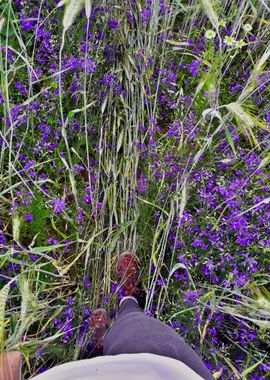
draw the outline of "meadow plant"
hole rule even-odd
[[[135,251],[142,264],[142,287],[146,295],[145,313],[162,320],[184,337],[201,356],[216,378],[260,380],[270,377],[270,297],[269,292],[270,270],[270,85],[270,47],[269,4],[262,0],[223,1],[173,0],[108,1],[6,0],[0,3],[0,67],[1,77],[0,102],[0,350],[21,350],[24,358],[23,375],[29,378],[59,363],[89,357],[93,348],[89,326],[93,310],[104,306],[114,318],[122,292],[115,280],[113,269],[119,254],[125,250]]]

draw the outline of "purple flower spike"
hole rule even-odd
[[[112,19],[110,21],[109,19],[107,23],[110,29],[115,29],[115,30],[119,28],[119,26],[118,22]]]
[[[65,206],[65,202],[64,200],[60,200],[55,198],[55,199],[52,200],[51,204],[54,208],[54,212],[52,213],[57,214],[61,214]]]
[[[24,217],[24,220],[31,223],[33,221],[33,217],[31,213],[27,213]]]

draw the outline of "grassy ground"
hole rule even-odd
[[[183,336],[201,356],[217,379],[268,379],[270,375],[269,343],[270,311],[269,281],[270,277],[270,186],[270,109],[269,105],[270,51],[269,3],[263,0],[224,1],[202,0],[93,1],[13,0],[0,3],[0,62],[1,82],[0,103],[1,117],[0,148],[0,350],[21,350],[24,357],[23,373],[28,378],[57,364],[87,357],[92,348],[89,326],[92,311],[98,307],[106,307],[113,321],[122,289],[114,281],[114,264],[123,250],[135,251],[142,263],[142,286],[146,294],[145,312],[164,321]]]

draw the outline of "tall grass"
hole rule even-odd
[[[269,87],[269,7],[265,1],[153,1],[147,5],[143,2],[109,1],[106,5],[98,1],[70,1],[40,2],[35,19],[35,26],[27,30],[20,21],[22,14],[32,15],[28,4],[20,10],[16,2],[8,1],[1,5],[0,24],[0,58],[2,109],[0,169],[0,227],[4,237],[0,259],[1,276],[0,331],[1,350],[21,349],[25,360],[24,373],[31,376],[60,362],[87,357],[92,348],[87,324],[95,307],[105,306],[113,317],[121,290],[114,282],[114,268],[119,254],[126,250],[133,250],[142,261],[142,287],[146,294],[145,312],[173,324],[210,364],[216,378],[255,378],[256,371],[261,377],[269,358],[264,349],[269,346],[269,278],[267,271],[269,248],[256,242],[244,248],[238,247],[235,238],[237,231],[229,232],[230,219],[251,214],[250,225],[263,205],[269,204],[266,192],[261,193],[256,176],[258,167],[265,187],[269,186],[269,123],[266,119]],[[230,253],[236,257],[241,250],[256,254],[261,266],[244,285],[235,285],[232,270],[224,274],[228,285],[223,287],[206,276],[201,268],[211,258],[217,268],[224,255]],[[207,185],[209,172],[217,175],[216,186],[230,188],[230,178],[226,165],[231,165],[232,170],[241,169],[245,181],[230,199],[218,198],[218,205],[212,208],[200,197]],[[239,330],[244,326],[257,332],[258,344],[244,346],[231,340],[221,328],[221,314],[228,332]],[[193,245],[195,238],[204,236],[208,222],[214,232],[223,236],[209,246],[207,252]],[[56,149],[49,148],[48,139],[41,136],[39,128],[42,123],[59,135]],[[224,44],[226,34],[245,41],[243,49]],[[245,201],[237,210],[237,215],[228,214],[228,201],[238,201],[241,196]],[[38,32],[42,28],[50,33],[50,46],[43,45]],[[255,153],[263,163],[249,169],[245,163]],[[238,92],[230,91],[230,85],[247,70]],[[216,34],[215,42],[206,38],[204,33],[211,28]],[[193,304],[184,301],[190,291],[197,297]],[[27,89],[26,94],[19,91],[14,82],[24,83]],[[217,323],[219,344],[212,339],[212,332]],[[235,349],[243,353],[244,360],[236,359]],[[49,48],[46,62],[42,65],[44,51]],[[35,218],[32,222],[24,218],[29,212]],[[244,29],[246,24],[252,24],[252,33]],[[196,73],[192,72],[194,62],[199,65]],[[118,22],[118,27],[111,27],[110,20]],[[92,60],[97,68],[90,70]],[[145,189],[139,189],[144,178]],[[81,59],[75,65],[71,59]],[[108,86],[108,74],[113,78]],[[36,144],[44,138],[44,145]],[[167,100],[163,105],[162,94]],[[76,165],[82,168],[76,173]]]

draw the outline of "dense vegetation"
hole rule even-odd
[[[114,266],[118,256],[124,250],[134,250],[142,263],[142,286],[146,294],[145,312],[164,321],[183,336],[197,351],[217,379],[267,379],[270,375],[270,269],[270,85],[270,10],[268,2],[263,0],[137,0],[122,1],[78,0],[57,1],[49,0],[4,0],[0,5],[0,69],[1,73],[0,106],[0,350],[21,350],[24,358],[23,372],[27,379],[59,363],[88,357],[93,347],[89,327],[92,311],[98,307],[106,307],[113,321],[117,308],[117,299],[123,296],[114,279]]]

